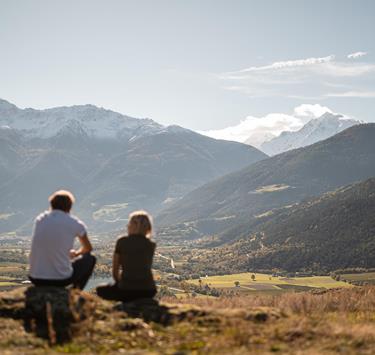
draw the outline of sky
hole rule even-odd
[[[295,129],[303,117],[314,117],[323,112],[334,112],[366,121],[375,121],[375,1],[371,0],[189,0],[140,0],[134,1],[116,0],[0,0],[0,97],[22,107],[45,108],[89,103],[140,118],[146,117],[167,125],[174,124],[199,131],[222,131],[228,139],[241,140],[241,127],[275,124],[274,131]]]

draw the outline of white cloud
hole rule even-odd
[[[235,72],[233,72],[234,74],[239,73],[244,73],[248,72],[261,71],[276,70],[280,69],[297,67],[308,66],[325,63],[332,61],[336,57],[333,55],[324,57],[318,58],[311,57],[313,58],[283,61],[276,62],[270,65],[263,66],[257,67],[252,67],[248,68]]]
[[[322,116],[325,112],[333,113],[329,108],[325,106],[321,106],[320,104],[302,104],[294,109],[294,113],[297,117],[301,117],[316,118]]]
[[[300,129],[307,122],[311,119],[319,117],[326,112],[332,112],[329,108],[318,104],[313,105],[307,104],[303,104],[294,109],[293,114],[275,113],[270,113],[263,117],[248,116],[242,121],[239,124],[222,129],[216,130],[204,131],[198,132],[216,139],[221,139],[242,142],[248,141],[249,144],[259,148],[262,143],[278,135],[284,131],[295,131]]]
[[[329,93],[325,95],[328,97],[332,97],[351,98],[375,98],[375,91],[348,91],[347,92],[333,93]]]
[[[368,54],[366,53],[368,52],[359,51],[357,52],[352,53],[348,55],[347,54],[347,58],[352,59],[354,59],[362,57]]]
[[[236,91],[253,98],[260,97],[269,97],[278,96],[292,98],[325,98],[327,94],[331,92],[334,85],[339,86],[348,86],[347,91],[362,91],[364,82],[374,82],[370,80],[375,76],[375,64],[371,63],[357,62],[350,60],[337,60],[333,54],[325,57],[314,57],[303,59],[280,61],[271,64],[260,66],[253,66],[240,70],[218,74],[218,78],[224,83],[223,88],[227,90]],[[363,55],[364,52],[351,53],[357,56]],[[330,87],[328,88],[326,83],[330,83]]]

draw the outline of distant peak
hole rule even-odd
[[[340,120],[338,119],[341,119],[345,117],[341,114],[339,114],[328,112],[325,113],[316,119],[321,120],[330,119],[334,119],[333,118]]]
[[[185,132],[188,130],[180,126],[176,125],[170,125],[166,127],[169,132],[177,133],[181,132]]]
[[[15,110],[16,109],[20,109],[15,105],[6,100],[0,98],[0,109],[2,110],[7,109],[7,110],[11,109]]]

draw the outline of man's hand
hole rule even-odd
[[[71,249],[69,253],[70,253],[70,258],[73,259],[80,255],[80,253],[74,249]]]

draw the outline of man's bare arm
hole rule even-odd
[[[92,250],[93,249],[90,241],[86,233],[82,236],[79,236],[80,244],[81,242],[81,247],[77,250],[71,250],[71,257],[73,258],[86,253],[90,253]]]

